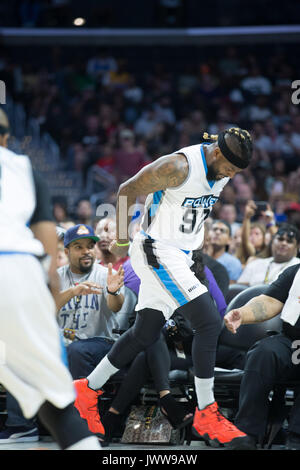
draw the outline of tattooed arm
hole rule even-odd
[[[261,322],[272,318],[280,313],[282,309],[284,304],[278,300],[272,297],[265,295],[261,295],[252,299],[246,304],[242,307],[230,311],[225,315],[224,320],[227,329],[234,334],[241,324],[248,324]]]
[[[145,195],[169,188],[173,188],[182,184],[187,177],[189,168],[187,158],[182,154],[174,154],[161,157],[150,164],[144,167],[134,176],[125,182],[121,184],[118,192],[116,212],[117,214],[117,242],[125,245],[128,241],[128,227],[131,220],[131,216],[129,216],[129,208],[134,205],[138,196]],[[126,254],[126,247],[120,247],[116,246],[116,242],[113,242],[110,247],[110,251],[119,256]]]

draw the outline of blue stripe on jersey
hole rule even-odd
[[[160,280],[168,291],[176,300],[179,304],[181,306],[187,303],[189,300],[185,298],[183,294],[171,278],[165,268],[160,264],[158,269],[152,266],[152,268],[154,271],[158,276]]]
[[[149,268],[151,268],[165,288],[172,296],[177,302],[181,306],[185,304],[189,301],[184,295],[180,289],[172,279],[168,272],[163,265],[159,261],[154,252],[153,247],[154,240],[148,235],[142,231],[141,232],[149,239],[143,242],[143,248],[148,264]],[[151,243],[146,243],[149,241]]]
[[[207,173],[207,165],[204,152],[203,148],[203,144],[202,143],[200,147],[202,159],[205,170],[206,175]],[[215,181],[213,180],[209,180],[211,181],[208,181],[209,186],[212,188],[215,183]]]
[[[150,216],[151,218],[154,217],[158,209],[158,206],[164,193],[161,189],[160,191],[155,192],[153,195],[153,201],[151,205],[149,210],[150,212]]]

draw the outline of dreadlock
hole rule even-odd
[[[198,280],[208,288],[208,282],[205,271],[205,266],[202,253],[201,250],[194,250],[193,252],[192,259],[194,263],[191,268]]]
[[[212,143],[217,142],[220,149],[225,158],[236,166],[240,168],[245,168],[249,165],[252,153],[252,142],[251,137],[248,131],[236,127],[232,127],[222,132],[218,135],[211,135],[205,132],[202,137],[208,142]]]

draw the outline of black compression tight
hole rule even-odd
[[[150,309],[143,309],[137,313],[134,325],[122,335],[109,352],[107,356],[112,365],[119,369],[125,366],[135,358],[139,352],[144,350],[158,339],[161,330],[166,321],[161,311]]]
[[[177,309],[181,314],[190,321],[191,325],[195,332],[192,349],[192,355],[194,368],[196,376],[202,378],[209,378],[213,377],[215,363],[217,342],[221,329],[221,319],[212,297],[207,292]],[[137,315],[135,324],[125,333],[120,338],[114,345],[108,354],[108,358],[112,365],[119,369],[125,366],[135,358],[139,352],[145,349],[157,340],[162,327],[165,323],[165,319],[161,311],[150,309],[142,309]]]
[[[182,315],[190,321],[192,327],[195,331],[192,346],[192,356],[195,376],[201,378],[212,378],[214,375],[214,370],[216,358],[217,341],[221,331],[222,322],[220,315],[212,298],[208,292],[207,292],[181,307],[178,310]]]
[[[92,436],[88,428],[86,421],[81,418],[73,403],[62,409],[56,407],[49,402],[45,402],[38,411],[38,416],[42,423],[63,451],[64,450],[85,438]]]

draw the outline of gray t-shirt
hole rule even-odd
[[[88,281],[96,283],[104,288],[102,294],[91,294],[82,296],[76,308],[76,298],[72,298],[58,313],[58,321],[59,327],[63,330],[66,328],[75,330],[76,337],[80,339],[85,339],[93,337],[101,337],[113,340],[118,339],[119,335],[112,333],[112,329],[118,329],[119,325],[118,318],[122,313],[124,305],[120,311],[115,313],[110,310],[107,305],[107,294],[106,290],[108,269],[107,268],[95,263],[90,273],[83,275],[79,275],[71,272],[68,265],[60,267],[58,271],[62,291],[68,289],[76,284],[84,281]],[[125,295],[124,285],[121,289],[121,293]]]

